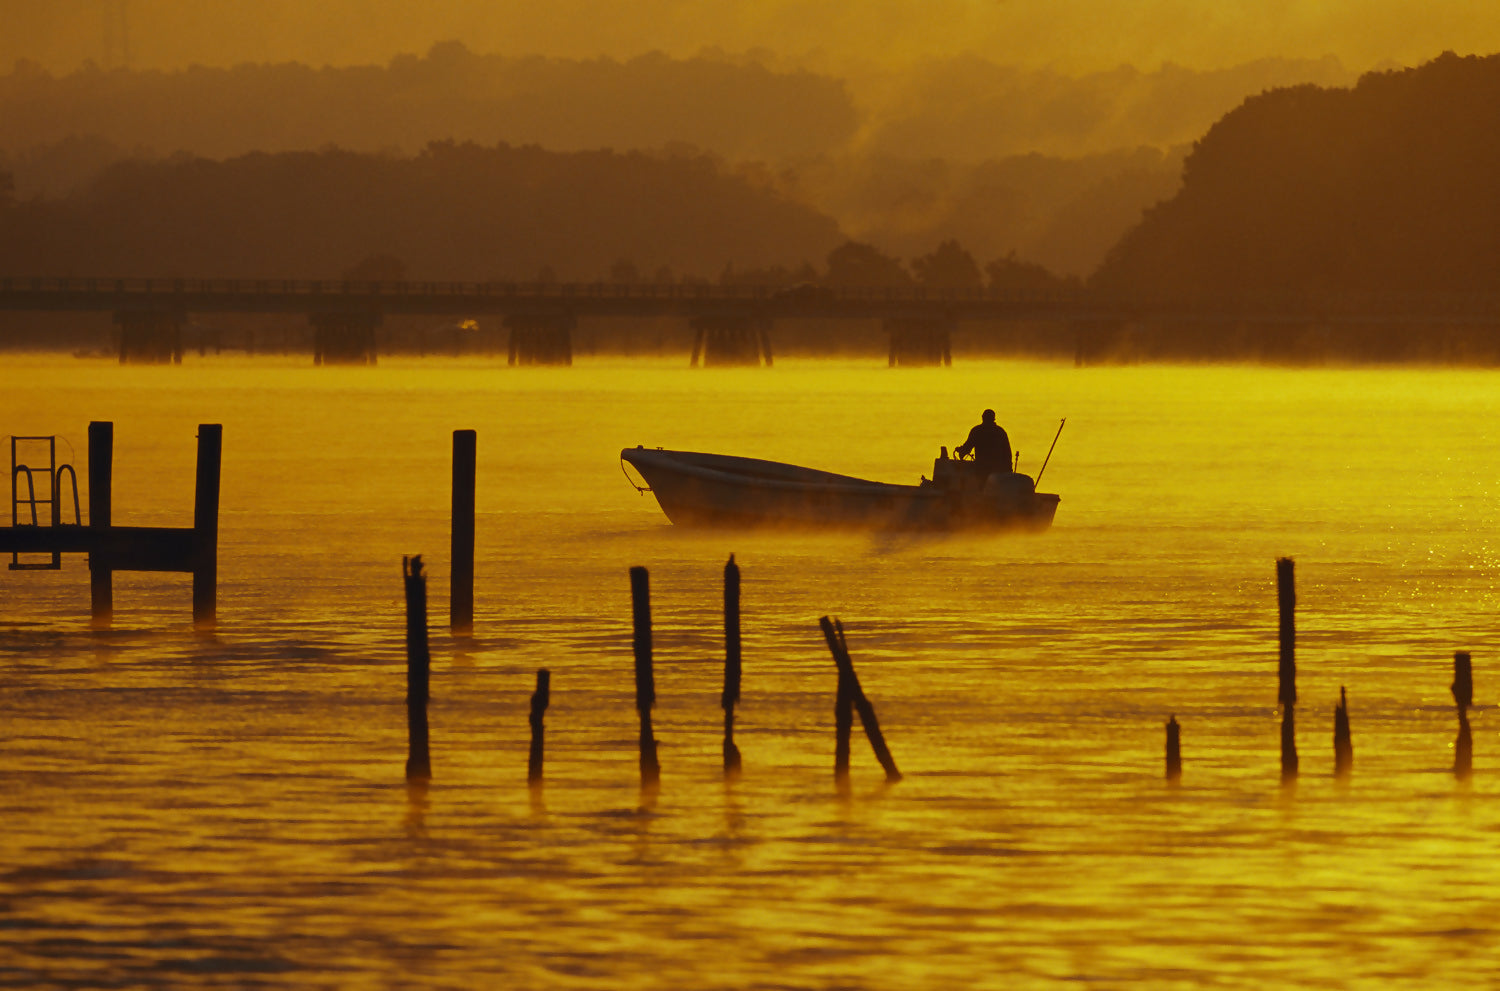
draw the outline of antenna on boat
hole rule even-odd
[[[1059,428],[1049,449],[1043,464],[1039,471],[1034,484],[1039,484],[1042,476],[1049,461],[1058,439],[1066,422],[1065,416],[1060,422]]]

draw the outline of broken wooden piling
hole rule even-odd
[[[824,615],[819,621],[839,672],[839,694],[836,706],[836,721],[842,718],[846,705],[857,711],[878,761],[885,771],[888,782],[899,781],[902,777],[883,738],[873,706],[863,694],[849,654],[841,623]],[[840,735],[844,745],[842,759],[836,753],[836,776],[847,776],[848,759],[847,750],[847,731],[842,731]]]
[[[734,709],[740,698],[741,672],[740,581],[739,568],[732,553],[724,568],[725,675],[721,703],[724,713],[723,765],[726,778],[737,776],[741,770],[741,755],[733,739]]]
[[[651,710],[655,702],[648,570],[638,566],[630,568],[633,622],[633,646],[635,665],[636,703],[640,721],[640,763],[641,783],[643,788],[653,788],[658,785],[660,769],[651,720]]]
[[[1182,773],[1180,752],[1180,727],[1173,714],[1165,725],[1166,732],[1165,753],[1165,775],[1168,781],[1176,781],[1180,779]]]
[[[847,788],[850,774],[850,757],[853,716],[853,693],[842,670],[838,677],[835,704],[835,726],[836,732],[835,755],[835,781],[841,791]]]
[[[550,703],[550,673],[548,669],[538,669],[536,677],[536,687],[531,698],[529,723],[530,721],[531,736],[528,769],[528,784],[533,788],[539,787],[543,780],[544,732],[544,715]]]
[[[477,436],[475,430],[454,430],[452,441],[452,482],[451,515],[450,631],[456,635],[467,635],[473,633],[474,591],[476,458]]]
[[[1466,710],[1473,704],[1473,691],[1471,658],[1469,652],[1454,652],[1454,679],[1451,689],[1458,712],[1459,730],[1455,743],[1454,772],[1460,780],[1469,778],[1472,772],[1472,737]]]
[[[416,780],[425,781],[431,779],[427,709],[429,698],[430,655],[428,643],[426,582],[420,555],[403,558],[403,573],[406,599],[407,694],[409,753],[406,765],[406,778],[410,781]]]
[[[1345,687],[1341,685],[1340,700],[1335,710],[1334,746],[1335,750],[1335,776],[1345,777],[1352,771],[1353,759],[1352,741]]]
[[[1278,701],[1283,709],[1281,732],[1281,764],[1283,780],[1295,778],[1298,772],[1298,758],[1295,742],[1295,706],[1296,700],[1294,563],[1292,558],[1281,558],[1276,561],[1279,611],[1279,680]]]

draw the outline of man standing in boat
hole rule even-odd
[[[994,410],[987,409],[982,412],[982,422],[971,429],[965,442],[954,450],[961,459],[973,453],[979,476],[984,478],[995,472],[1010,473],[1012,469],[1012,456],[1010,443],[1006,431],[997,424]]]

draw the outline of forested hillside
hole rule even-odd
[[[1113,249],[1093,280],[1098,287],[1165,293],[1304,290],[1370,292],[1495,291],[1500,267],[1500,76],[1500,56],[1462,58],[1450,53],[1415,69],[1367,74],[1352,88],[1286,87],[1250,99],[1211,128],[1187,158],[1181,192],[1155,208]]]

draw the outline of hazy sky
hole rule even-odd
[[[1203,69],[1268,56],[1315,57],[1334,55],[1356,70],[1387,61],[1415,64],[1448,49],[1464,54],[1500,52],[1500,4],[1493,0],[1073,0],[518,0],[0,0],[0,68],[27,57],[55,71],[71,71],[86,60],[117,65],[127,48],[134,67],[153,68],[294,60],[317,64],[383,63],[399,52],[423,53],[435,41],[457,39],[479,53],[627,57],[652,50],[687,56],[711,46],[737,53],[760,46],[789,56],[810,56],[828,69],[858,61],[897,62],[969,51],[1003,62],[1081,72],[1128,63],[1151,69],[1165,61]]]

